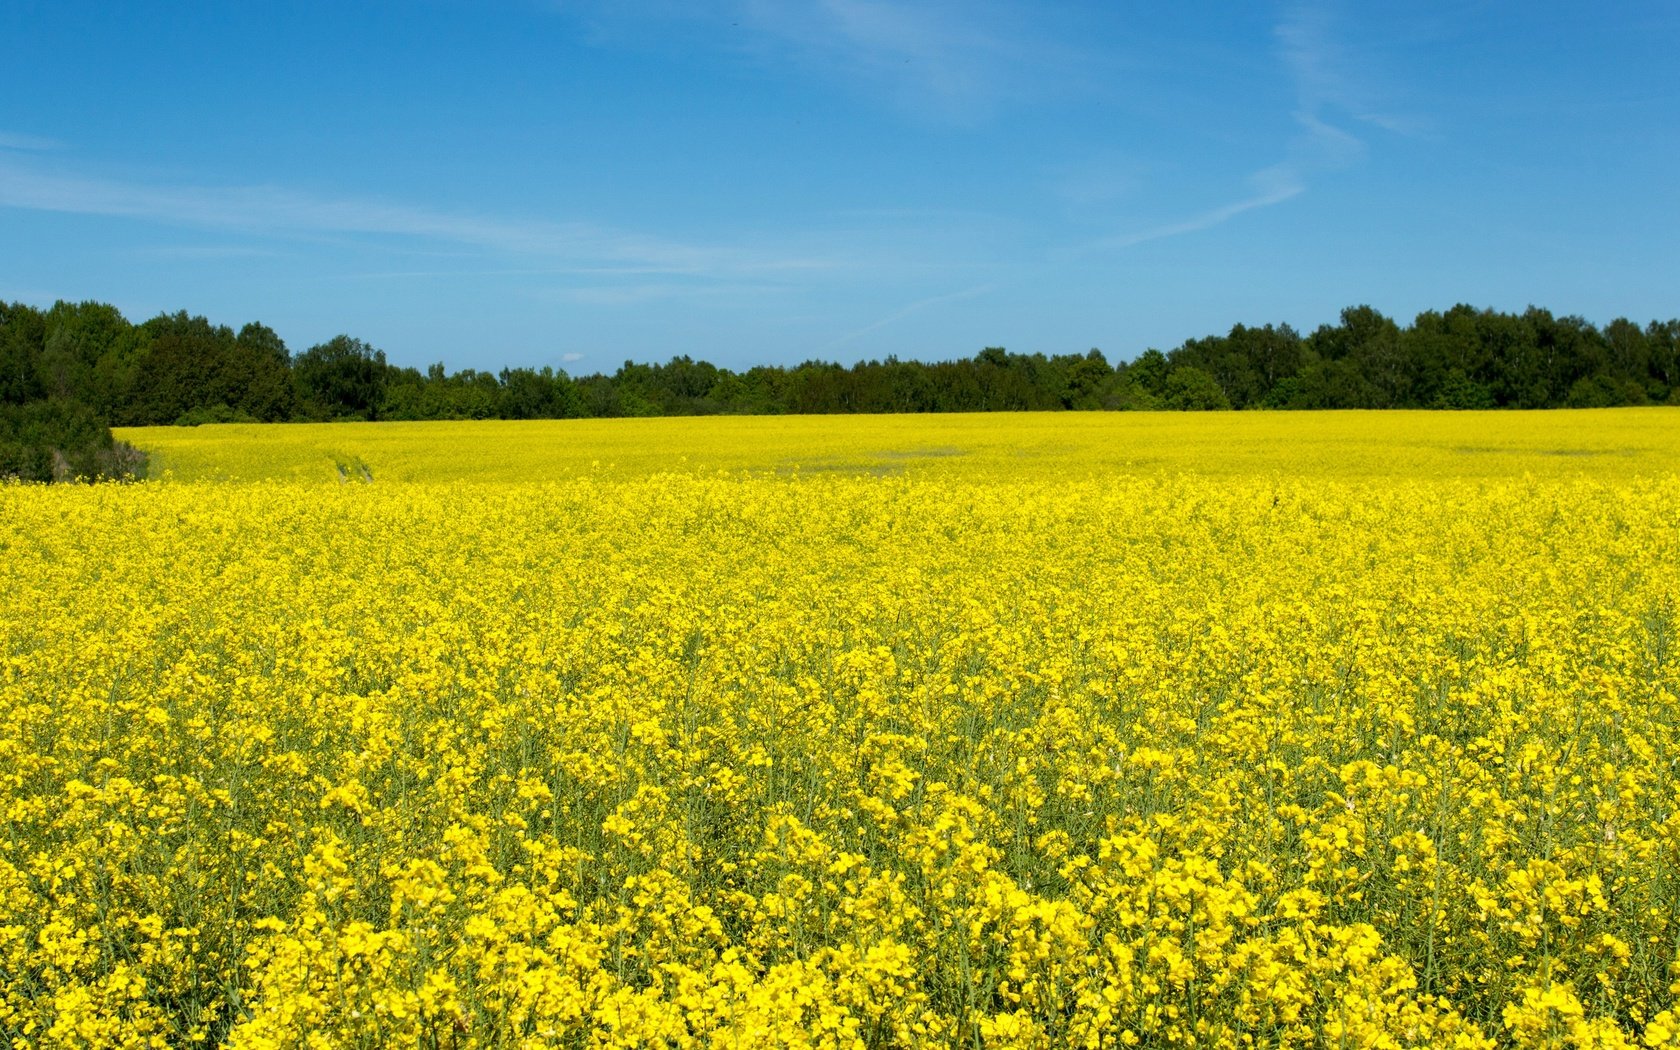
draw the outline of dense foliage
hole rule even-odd
[[[1364,305],[1345,310],[1338,321],[1303,337],[1287,326],[1234,327],[1228,334],[1190,340],[1168,353],[1151,350],[1115,367],[1097,349],[1082,355],[1019,354],[989,347],[971,359],[928,363],[890,359],[846,366],[819,361],[732,371],[681,355],[662,365],[627,362],[615,372],[574,378],[552,368],[446,372],[440,363],[424,371],[389,364],[382,351],[343,335],[293,356],[272,329],[256,323],[234,330],[182,312],[132,326],[110,305],[59,303],[44,313],[22,304],[0,305],[0,400],[16,402],[47,396],[83,401],[114,425],[151,425],[211,419],[256,421],[354,419],[555,418],[701,414],[919,412],[1120,408],[1371,408],[1594,407],[1667,401],[1680,385],[1680,320],[1639,325],[1620,318],[1603,328],[1533,307],[1519,315],[1461,307],[1420,314],[1408,328]]]
[[[627,362],[614,373],[573,377],[549,367],[449,372],[439,363],[423,371],[390,364],[382,351],[344,334],[293,356],[274,330],[253,322],[236,331],[180,311],[133,325],[109,304],[59,302],[47,310],[0,302],[0,405],[23,405],[47,399],[82,404],[112,426],[284,421],[566,418],[722,414],[900,413],[1092,409],[1604,407],[1680,401],[1680,319],[1639,325],[1620,318],[1603,328],[1533,307],[1519,315],[1457,306],[1445,312],[1424,312],[1407,328],[1365,305],[1345,310],[1338,321],[1303,337],[1288,326],[1235,327],[1226,335],[1189,340],[1166,354],[1153,349],[1115,366],[1100,352],[1048,356],[987,348],[968,360],[925,362],[896,360],[753,367],[740,373],[681,355],[661,365]],[[96,462],[103,445],[31,445],[9,415],[0,417],[0,475],[41,476],[40,463],[58,463],[58,475]]]
[[[110,431],[88,406],[77,402],[51,399],[18,404],[0,403],[0,479],[13,478],[30,481],[47,481],[74,478],[123,477],[138,474],[145,458],[129,445],[114,441]]]
[[[166,436],[221,449],[223,474],[254,476],[273,449],[363,433],[375,483],[178,481],[110,489],[0,486],[0,801],[0,1039],[17,1047],[754,1047],[1648,1048],[1680,1046],[1680,661],[1676,661],[1676,428],[1666,410],[1579,414],[1344,414],[951,416],[198,429]],[[548,446],[549,474],[501,459],[562,430],[603,441]],[[785,470],[784,454],[815,443],[825,469]],[[441,468],[404,481],[398,463]]]

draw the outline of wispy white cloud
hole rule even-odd
[[[237,186],[172,185],[97,177],[0,158],[0,207],[135,219],[169,226],[285,237],[341,236],[397,239],[415,244],[450,245],[513,256],[545,258],[582,268],[705,276],[731,276],[823,270],[836,262],[820,256],[732,246],[696,244],[585,223],[511,219],[443,211],[376,199],[319,196],[271,185]]]
[[[1340,167],[1351,164],[1363,158],[1368,148],[1361,138],[1342,128],[1330,123],[1313,112],[1303,110],[1295,113],[1294,118],[1303,135],[1293,150],[1295,164]]]
[[[854,341],[866,335],[889,326],[911,315],[932,307],[973,298],[990,292],[996,287],[995,283],[987,283],[958,291],[920,299],[910,303],[871,323],[832,340],[821,348],[821,352],[827,352]]]
[[[129,251],[129,255],[142,259],[189,262],[200,261],[216,261],[243,258],[273,258],[281,255],[277,251],[248,245],[226,244],[207,244],[203,245],[162,245],[136,248]]]
[[[0,150],[6,150],[22,152],[48,152],[64,149],[64,144],[57,140],[35,136],[0,131]]]
[[[1208,210],[1182,220],[1112,238],[1104,242],[1102,246],[1112,248],[1125,248],[1152,241],[1203,231],[1220,225],[1244,213],[1282,203],[1300,195],[1307,187],[1289,165],[1280,165],[1250,176],[1252,195]]]
[[[624,42],[649,20],[684,22],[703,29],[710,46],[744,55],[761,64],[859,88],[917,116],[959,123],[979,121],[997,108],[1038,94],[1089,64],[1076,43],[1047,30],[1045,12],[1027,6],[990,0],[721,0],[677,4],[666,0],[574,0],[557,4],[560,10],[588,19],[602,39]]]
[[[497,277],[558,277],[631,278],[670,274],[674,272],[668,268],[653,266],[562,266],[540,267],[464,267],[362,271],[322,276],[335,281],[341,279],[375,281],[385,280],[440,279],[456,280],[466,278]]]
[[[1331,11],[1324,3],[1299,3],[1290,4],[1272,32],[1303,108],[1315,109],[1326,101],[1345,97],[1349,94],[1342,49],[1331,36]]]
[[[1372,56],[1351,46],[1337,18],[1337,6],[1329,0],[1302,1],[1289,5],[1273,31],[1281,60],[1291,80],[1297,100],[1296,120],[1303,130],[1309,147],[1322,150],[1330,163],[1345,163],[1362,156],[1364,145],[1357,135],[1335,123],[1339,119],[1398,134],[1416,135],[1427,126],[1416,116],[1386,111],[1381,99],[1383,93],[1371,71],[1376,64]]]
[[[1434,124],[1424,116],[1361,111],[1353,114],[1358,120],[1392,134],[1410,138],[1419,138],[1431,134]]]
[[[786,289],[775,285],[744,285],[737,283],[720,284],[676,281],[661,282],[638,282],[561,287],[537,293],[538,297],[586,306],[613,308],[633,306],[653,302],[676,300],[701,300],[749,296],[761,298]]]
[[[764,39],[763,43],[776,55],[886,92],[895,102],[932,110],[943,116],[967,117],[995,103],[1005,84],[1027,58],[1018,44],[993,34],[977,6],[964,13],[930,3],[886,2],[882,0],[821,0],[815,3],[788,3],[783,0],[745,0],[740,14]]]
[[[1108,203],[1135,195],[1144,185],[1142,167],[1135,158],[1113,151],[1106,151],[1081,162],[1057,166],[1049,173],[1048,188],[1056,196],[1071,205],[1081,207]]]
[[[1246,213],[1284,203],[1307,192],[1311,177],[1354,165],[1364,159],[1368,148],[1364,139],[1346,126],[1347,120],[1398,133],[1413,133],[1423,125],[1418,119],[1378,111],[1371,97],[1373,93],[1354,71],[1364,64],[1355,59],[1336,31],[1332,0],[1291,4],[1273,30],[1280,63],[1296,98],[1292,116],[1298,132],[1284,147],[1284,160],[1249,175],[1246,195],[1186,218],[1104,240],[1100,246],[1114,249],[1209,230]]]

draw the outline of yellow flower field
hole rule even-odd
[[[1680,456],[1680,410],[1635,409],[1532,412],[1390,412],[1242,413],[1045,413],[847,417],[815,416],[618,419],[509,422],[249,425],[117,429],[116,435],[152,453],[152,473],[180,480],[525,481],[725,470],[777,474],[824,472],[939,474],[1006,482],[1022,475],[1091,478],[1121,474],[1188,473],[1211,475],[1293,474],[1326,477],[1502,477],[1588,473],[1602,477],[1673,472]]]
[[[1530,414],[1118,415],[685,420],[245,427],[124,431],[167,477],[133,485],[0,488],[0,1031],[22,1046],[461,1047],[1270,1047],[1680,1047],[1680,411],[1658,409]]]

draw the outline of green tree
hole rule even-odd
[[[1492,407],[1492,394],[1486,385],[1490,360],[1477,328],[1478,311],[1460,303],[1446,312],[1428,311],[1418,314],[1410,328],[1401,334],[1401,350],[1407,363],[1409,395],[1404,404],[1413,407],[1446,407],[1457,408]]]
[[[1166,393],[1166,382],[1170,367],[1166,356],[1158,349],[1148,348],[1125,367],[1123,377],[1126,382],[1158,398]]]
[[[118,421],[132,425],[170,425],[195,410],[218,406],[231,410],[237,398],[238,380],[230,361],[235,335],[227,326],[213,326],[206,318],[181,311],[174,314],[162,314],[140,325],[141,348],[135,382]]]
[[[574,385],[564,373],[545,366],[540,370],[525,368],[502,371],[500,375],[501,395],[499,416],[509,419],[540,419],[575,418],[583,414],[582,404]]]
[[[1649,355],[1648,374],[1652,400],[1680,401],[1680,319],[1672,319],[1666,322],[1651,321],[1644,332]]]
[[[84,402],[109,419],[128,396],[138,368],[138,340],[131,324],[111,305],[90,301],[73,304],[59,300],[45,315],[45,340],[40,365],[48,396]]]
[[[1563,402],[1570,408],[1602,408],[1644,403],[1645,395],[1643,388],[1605,373],[1597,373],[1577,379],[1571,386]]]
[[[1262,402],[1279,383],[1297,376],[1305,363],[1305,348],[1302,338],[1288,324],[1254,327],[1235,325],[1227,338],[1234,354],[1246,360],[1247,385],[1242,391],[1242,401],[1238,407]]]
[[[1299,382],[1289,407],[1315,409],[1361,409],[1378,407],[1381,394],[1362,373],[1357,360],[1345,357],[1333,359],[1319,358],[1310,360],[1298,378]]]
[[[22,303],[11,304],[0,300],[0,404],[21,404],[45,397],[46,390],[41,371],[40,362],[44,349],[46,334],[45,320],[40,311]]]
[[[377,419],[383,402],[388,370],[385,354],[359,339],[343,334],[311,347],[294,360],[292,370],[300,411],[308,417],[319,419]]]
[[[1494,395],[1486,386],[1472,379],[1461,369],[1455,367],[1437,384],[1428,407],[1439,409],[1477,410],[1495,408]]]
[[[295,403],[295,390],[291,373],[291,356],[285,344],[274,330],[254,321],[242,327],[234,341],[230,361],[230,376],[233,400],[228,403],[235,410],[264,422],[282,421],[291,417]]]
[[[1258,385],[1258,379],[1248,361],[1226,336],[1211,335],[1206,337],[1188,340],[1167,354],[1167,359],[1175,370],[1190,368],[1207,374],[1214,382],[1228,403],[1242,407]]]
[[[1175,367],[1167,376],[1163,407],[1176,410],[1223,410],[1232,407],[1229,400],[1212,375],[1203,369],[1193,366]]]
[[[1316,379],[1316,388],[1332,401],[1343,402],[1323,407],[1370,408],[1388,408],[1405,403],[1408,393],[1407,370],[1401,351],[1400,330],[1394,321],[1367,304],[1343,309],[1338,326],[1320,326],[1308,340],[1310,350],[1324,365]]]
[[[1551,401],[1545,366],[1533,328],[1523,317],[1485,310],[1477,319],[1478,334],[1490,362],[1490,386],[1500,407],[1533,408],[1545,407]]]
[[[1608,359],[1608,372],[1618,380],[1637,385],[1641,390],[1641,400],[1649,400],[1654,393],[1660,401],[1666,394],[1666,390],[1659,392],[1653,388],[1651,369],[1651,346],[1645,330],[1626,318],[1617,317],[1603,331],[1603,340]]]
[[[1093,347],[1087,354],[1073,359],[1066,364],[1064,384],[1059,398],[1063,407],[1074,409],[1093,409],[1101,407],[1103,398],[1108,391],[1115,374],[1114,370],[1100,350]]]

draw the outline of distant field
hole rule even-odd
[[[151,454],[163,480],[127,485],[0,486],[0,1034],[14,1046],[471,1047],[1674,1047],[1680,1043],[1680,411],[972,416],[169,428],[121,433]]]
[[[535,481],[584,476],[625,477],[722,469],[785,473],[826,471],[971,477],[1030,469],[1085,478],[1112,473],[1291,474],[1340,477],[1434,476],[1487,477],[1588,472],[1604,477],[1672,470],[1680,455],[1680,408],[1533,412],[1103,413],[824,417],[733,417],[575,421],[247,425],[123,429],[116,434],[152,454],[152,472],[180,479],[292,480]]]

